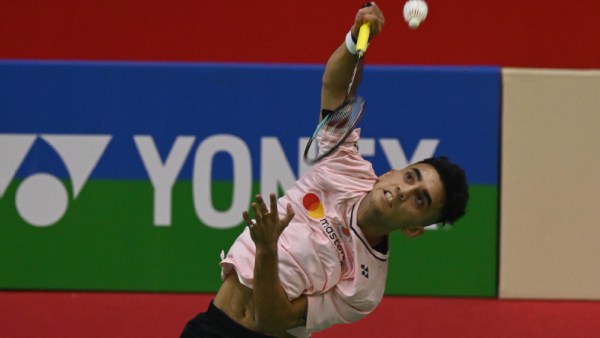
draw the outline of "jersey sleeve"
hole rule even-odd
[[[338,141],[340,137],[339,134],[324,132],[320,132],[317,136],[316,140],[319,146],[319,153],[325,152],[332,148]],[[340,144],[338,149],[333,153],[346,150],[344,151],[357,151],[356,144],[360,137],[360,128],[357,128],[352,131],[344,141],[344,142]]]
[[[318,294],[308,295],[308,310],[306,328],[308,332],[317,332],[323,330],[336,324],[354,322],[364,317],[368,314],[373,311],[380,301],[380,298],[376,299],[369,299],[369,297],[360,299],[355,296],[348,295],[344,291],[343,284],[339,284],[327,292],[322,294]]]

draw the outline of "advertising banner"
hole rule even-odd
[[[322,66],[236,64],[59,62],[22,62],[0,61],[0,289],[215,292],[220,284],[219,256],[243,230],[242,214],[255,194],[281,193],[307,169],[301,153],[318,120]],[[498,179],[500,100],[500,68],[367,66],[359,93],[367,101],[359,146],[363,156],[371,161],[377,174],[435,155],[446,155],[466,169],[471,197],[467,216],[452,226],[434,227],[418,239],[405,239],[399,233],[391,235],[391,253],[387,295],[495,296],[497,285]]]

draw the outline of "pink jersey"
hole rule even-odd
[[[356,144],[361,132],[357,128],[334,153],[314,166],[294,184],[278,202],[280,216],[285,215],[285,206],[290,202],[295,212],[295,216],[278,240],[279,277],[289,299],[293,300],[304,294],[308,296],[308,312],[306,326],[292,329],[287,332],[297,337],[309,337],[311,332],[317,332],[335,324],[353,322],[373,311],[383,297],[388,267],[388,253],[383,254],[370,246],[357,224],[357,209],[363,198],[372,188],[377,179],[370,163],[360,156]],[[227,255],[221,262],[223,277],[236,270],[241,283],[252,289],[255,247],[246,228],[232,246]]]

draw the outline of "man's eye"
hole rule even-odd
[[[405,176],[406,180],[408,181],[412,181],[413,179],[412,175],[409,173],[408,172]]]

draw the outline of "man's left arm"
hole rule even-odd
[[[255,218],[253,223],[247,212],[243,212],[243,217],[247,224],[251,224],[250,229],[250,235],[256,246],[256,251],[254,271],[253,296],[255,322],[261,331],[265,333],[277,333],[292,328],[305,325],[308,306],[307,296],[303,295],[293,301],[289,300],[279,278],[277,243],[281,234],[294,216],[294,212],[290,205],[287,206],[286,215],[280,219],[277,208],[277,199],[275,194],[270,194],[270,211],[261,197],[257,195],[256,202],[252,203]]]

